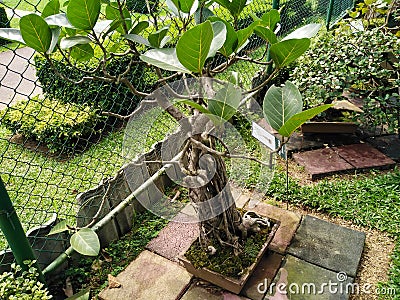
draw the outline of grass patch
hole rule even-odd
[[[136,217],[133,229],[121,239],[112,243],[108,247],[103,250],[101,255],[97,258],[81,257],[78,266],[73,267],[66,271],[65,277],[71,277],[71,282],[75,290],[83,289],[90,286],[92,290],[92,295],[96,295],[108,285],[107,278],[108,274],[115,276],[125,269],[128,264],[134,260],[145,248],[149,241],[156,237],[161,229],[169,222],[149,212],[146,212]]]
[[[78,209],[75,199],[78,194],[96,186],[102,179],[113,176],[122,165],[128,161],[122,151],[124,136],[124,131],[120,130],[112,133],[105,137],[98,143],[89,147],[84,153],[79,153],[67,160],[60,160],[56,158],[51,158],[40,153],[9,142],[9,138],[14,134],[0,124],[0,174],[4,182],[25,230],[41,225],[50,219],[53,214],[57,213],[58,217],[73,220]],[[176,127],[172,119],[165,114],[160,115],[155,119],[152,113],[142,117],[131,124],[131,128],[139,128],[142,122],[151,122],[155,125],[151,129],[145,139],[140,133],[130,140],[130,149],[129,158],[133,158],[149,149],[157,141],[163,139],[165,135]],[[5,239],[0,234],[0,249],[4,249],[6,245]]]

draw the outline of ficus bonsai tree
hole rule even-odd
[[[276,31],[280,18],[279,11],[272,9],[260,17],[253,16],[253,23],[242,29],[238,29],[237,22],[246,5],[245,0],[212,0],[208,1],[190,0],[167,0],[160,11],[154,12],[149,9],[146,14],[132,13],[127,9],[125,1],[69,0],[61,10],[59,0],[51,0],[40,15],[32,13],[20,18],[19,29],[0,29],[0,37],[19,42],[34,49],[48,61],[56,73],[65,80],[72,81],[68,76],[57,71],[51,55],[55,52],[61,53],[68,64],[77,68],[89,60],[98,62],[95,69],[81,68],[82,76],[76,84],[91,80],[100,80],[110,83],[126,85],[136,96],[147,97],[151,95],[137,89],[126,77],[136,64],[146,64],[152,67],[159,78],[158,83],[168,88],[170,80],[197,78],[201,83],[197,93],[175,95],[176,102],[165,101],[165,97],[154,96],[159,105],[178,121],[183,119],[189,110],[194,116],[188,124],[205,130],[187,138],[182,149],[179,166],[183,173],[193,176],[199,175],[203,169],[201,158],[206,155],[212,157],[215,168],[214,176],[203,184],[188,188],[191,202],[204,205],[197,213],[205,214],[214,208],[206,206],[209,199],[216,197],[223,209],[221,213],[210,218],[201,218],[201,244],[207,252],[213,239],[225,247],[232,247],[235,253],[240,253],[248,226],[237,209],[230,190],[224,158],[236,158],[225,151],[217,150],[217,140],[209,132],[210,119],[215,127],[222,126],[236,113],[245,98],[255,94],[268,84],[281,69],[300,57],[309,47],[311,37],[317,33],[320,25],[311,23],[280,39]],[[301,124],[329,107],[326,105],[303,111],[301,96],[296,86],[289,81],[282,87],[272,86],[265,95],[263,107],[264,115],[269,124],[281,135],[283,144]],[[239,61],[265,68],[272,64],[272,71],[256,86],[243,92],[230,83],[216,89],[207,83],[209,79],[217,77]],[[245,55],[242,50],[254,33],[265,41],[265,47],[270,53],[271,60],[267,62],[265,53],[256,58]],[[128,68],[119,74],[110,74],[105,67],[113,60],[122,56],[130,57]],[[124,116],[109,112],[102,112],[106,115],[128,120],[131,115]],[[81,238],[94,236],[85,228]],[[102,70],[102,76],[94,75],[97,70]],[[183,112],[182,106],[191,107]]]

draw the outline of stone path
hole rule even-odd
[[[23,48],[20,48],[14,51],[8,51],[0,53],[0,110],[20,99],[24,99],[42,93],[41,89],[37,84],[36,72],[32,64],[34,50],[27,47]]]
[[[107,287],[98,295],[101,300],[128,299],[144,300],[153,299],[173,300],[177,299],[190,300],[243,300],[247,299],[256,300],[268,299],[273,295],[272,299],[335,299],[346,300],[349,296],[348,290],[351,290],[365,241],[365,234],[309,216],[303,216],[261,202],[251,210],[280,221],[281,225],[274,238],[268,251],[238,296],[216,287],[209,283],[196,279],[180,266],[176,258],[188,248],[193,240],[197,238],[198,231],[193,224],[171,222],[160,232],[159,236],[150,242],[146,250],[120,274],[115,278],[123,285],[118,288]],[[249,194],[246,201],[241,197],[239,206],[248,210]],[[289,295],[276,295],[276,288],[279,284],[280,289],[286,291]],[[281,288],[286,285],[286,289]]]
[[[357,170],[380,169],[385,169],[393,167],[396,163],[395,161],[367,143],[361,143],[357,144],[353,144],[336,147],[328,147],[320,149],[296,153],[293,154],[293,157],[298,164],[305,167],[305,171],[311,176],[312,181],[329,175]]]

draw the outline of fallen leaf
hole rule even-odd
[[[108,286],[110,289],[115,288],[119,288],[123,285],[121,283],[117,281],[116,277],[112,276],[114,275],[108,274]]]
[[[70,277],[67,277],[66,280],[65,284],[65,288],[63,288],[64,294],[65,292],[66,297],[70,297],[74,295],[74,293]]]

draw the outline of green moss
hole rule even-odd
[[[269,236],[270,228],[265,228],[259,232],[248,237],[246,241],[244,241],[243,249],[239,255],[234,255],[232,247],[223,247],[215,240],[211,240],[211,244],[215,247],[217,251],[215,255],[208,254],[201,246],[198,240],[196,240],[185,254],[185,256],[197,269],[206,268],[221,274],[221,275],[233,278],[239,278],[246,273],[246,269],[252,265],[256,258],[259,252]]]

